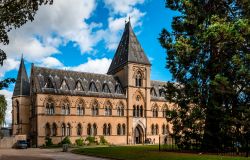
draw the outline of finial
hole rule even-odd
[[[21,59],[23,59],[23,54],[22,52]]]
[[[129,15],[129,21],[130,23],[130,18],[131,18]]]

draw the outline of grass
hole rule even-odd
[[[80,148],[72,150],[73,153],[99,157],[116,159],[121,160],[250,160],[250,158],[248,159],[244,157],[234,157],[214,155],[206,155],[192,154],[186,153],[166,152],[159,152],[158,150],[158,146],[155,146],[150,145],[146,146],[128,146],[108,147],[88,148]]]

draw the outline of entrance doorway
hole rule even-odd
[[[143,135],[143,130],[141,126],[139,124],[135,129],[134,133],[135,137],[134,135],[134,141],[136,144],[140,144],[143,143],[144,138]]]

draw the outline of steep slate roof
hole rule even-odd
[[[14,89],[13,96],[21,96],[25,95],[26,96],[30,95],[30,88],[29,79],[27,75],[26,69],[24,64],[24,60],[22,56],[19,69],[18,74],[16,81],[15,87]]]
[[[80,95],[89,96],[108,97],[113,98],[111,97],[122,98],[126,98],[125,94],[124,93],[120,94],[116,93],[115,90],[116,85],[120,85],[121,86],[121,90],[124,90],[123,89],[119,81],[119,79],[111,75],[81,72],[65,70],[55,69],[49,69],[49,68],[33,66],[32,69],[32,78],[34,85],[33,92],[38,93],[48,93],[61,94]],[[93,92],[89,91],[89,87],[91,82],[94,82],[98,91],[99,92]],[[45,85],[46,81],[49,77],[52,83],[54,88],[46,88]],[[75,90],[76,84],[79,80],[83,89],[83,91],[79,91]],[[69,90],[66,90],[60,89],[63,80],[65,80]],[[107,84],[111,93],[107,93],[103,92],[103,84]]]
[[[166,84],[170,82],[167,82],[157,81],[151,80],[151,89],[154,89],[156,93],[156,96],[152,96],[151,94],[151,100],[157,100],[166,101],[165,97],[165,93],[164,90],[165,92],[164,86],[166,85],[168,85]]]
[[[112,74],[116,72],[118,68],[122,67],[123,66],[127,63],[130,62],[134,62],[134,63],[150,65],[150,63],[141,46],[131,26],[130,21],[126,23],[124,32],[121,39],[115,54],[108,71],[108,74]]]

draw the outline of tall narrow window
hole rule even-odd
[[[112,114],[112,108],[110,103],[108,102],[105,107],[105,115],[107,116],[111,116]]]
[[[93,135],[96,136],[97,134],[97,126],[94,122],[93,127]]]
[[[168,133],[167,125],[163,124],[162,127],[162,134],[165,135]]]
[[[140,117],[143,117],[143,108],[141,104],[140,109]]]
[[[158,108],[156,107],[154,107],[152,111],[153,115],[153,117],[158,117]]]
[[[156,92],[154,88],[151,88],[151,93],[150,91],[151,95],[151,96],[156,97],[157,96]]]
[[[157,136],[159,133],[159,128],[157,123],[155,126],[155,132]]]
[[[80,136],[82,135],[82,125],[79,123],[77,126],[77,135]]]
[[[117,84],[115,88],[115,92],[118,94],[122,94],[122,92],[121,85],[119,84]]]
[[[92,129],[91,124],[88,124],[87,127],[87,135],[92,135]]]
[[[141,87],[142,85],[142,76],[140,72],[139,71],[136,75],[135,80],[136,87]]]
[[[70,113],[70,107],[69,103],[63,103],[62,108],[62,115],[69,115]]]
[[[107,125],[106,122],[103,126],[103,135],[107,135]]]
[[[151,134],[154,135],[155,135],[155,127],[153,123],[151,126]]]
[[[45,136],[49,137],[51,134],[50,124],[48,122],[45,126]]]
[[[133,109],[133,116],[136,117],[136,108],[134,104]]]
[[[139,105],[137,105],[136,110],[137,110],[137,114],[136,117],[139,117],[140,115]]]
[[[85,113],[85,109],[82,103],[79,103],[77,107],[77,115],[84,115]]]
[[[124,123],[122,126],[122,135],[125,135],[126,133],[126,127]]]
[[[62,127],[62,136],[66,136],[66,126],[63,122]]]
[[[92,106],[92,115],[94,116],[99,115],[99,111],[97,102],[94,102]]]
[[[111,135],[111,124],[109,122],[107,129],[107,135]]]
[[[52,129],[52,136],[57,136],[57,125],[54,123],[53,122]]]
[[[67,124],[66,132],[66,136],[70,136],[71,134],[71,125],[69,124]]]
[[[117,129],[117,135],[121,135],[121,124],[118,124]]]
[[[47,102],[46,105],[46,114],[49,115],[54,115],[55,113],[54,104],[50,102]]]

